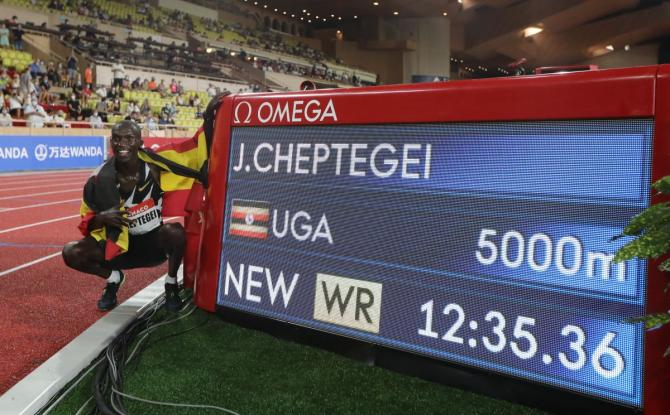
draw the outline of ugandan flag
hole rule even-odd
[[[267,239],[269,228],[269,220],[270,210],[268,202],[247,200],[237,199],[233,199],[232,204],[229,232],[230,235],[247,238],[262,239]]]
[[[173,143],[162,146],[155,151],[147,149],[140,149],[139,158],[146,162],[158,165],[162,169],[160,179],[161,189],[165,192],[162,211],[164,216],[186,216],[185,207],[192,190],[198,182],[206,186],[207,174],[208,146],[205,131],[201,127],[190,140],[179,143]]]
[[[108,226],[93,229],[89,229],[89,223],[97,213],[114,208],[123,211],[125,210],[118,191],[114,158],[110,158],[102,165],[96,168],[85,184],[80,209],[81,223],[77,226],[84,236],[92,236],[95,240],[104,244],[105,259],[108,260],[128,250],[128,227],[117,228]]]

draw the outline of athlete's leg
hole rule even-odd
[[[168,257],[168,278],[166,278],[165,291],[166,307],[168,311],[177,312],[182,307],[182,302],[179,296],[179,289],[177,283],[177,272],[182,260],[184,252],[186,239],[184,229],[181,224],[166,224],[159,229],[157,237],[159,246]]]
[[[111,270],[102,267],[101,265],[104,261],[104,253],[102,248],[94,238],[88,236],[80,240],[68,243],[63,247],[62,254],[65,264],[69,267],[79,271],[97,276],[106,279],[110,276]]]
[[[164,224],[158,231],[158,243],[159,247],[168,257],[168,275],[171,277],[176,278],[178,269],[182,261],[184,253],[186,238],[185,231],[182,225],[178,223]]]

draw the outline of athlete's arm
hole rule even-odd
[[[88,225],[88,230],[90,231],[99,228],[103,226],[110,226],[114,227],[119,228],[130,223],[126,212],[122,212],[115,208],[110,209],[96,214],[91,220]]]

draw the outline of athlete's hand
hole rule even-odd
[[[120,228],[125,225],[129,225],[130,221],[127,217],[127,212],[123,212],[117,209],[114,208],[101,212],[97,214],[95,219],[99,222],[100,226],[109,226],[113,227]]]

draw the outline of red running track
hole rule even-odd
[[[104,280],[71,270],[64,265],[60,252],[65,243],[82,237],[77,229],[79,204],[83,185],[91,171],[61,171],[35,174],[0,175],[0,316],[0,332],[2,336],[0,343],[0,395],[6,391],[104,315],[96,309],[96,303],[104,286]],[[126,271],[126,281],[119,294],[119,302],[124,301],[165,273],[168,268],[164,265],[156,268]]]

